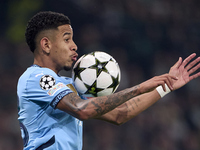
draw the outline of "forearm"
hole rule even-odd
[[[130,99],[140,94],[139,85],[138,85],[131,88],[126,89],[108,96],[96,97],[86,100],[81,100],[79,96],[78,97],[75,93],[71,93],[66,96],[58,103],[57,108],[67,112],[76,117],[82,120],[85,120],[98,117],[112,110],[125,102]]]
[[[154,103],[154,98],[149,101],[140,101],[141,97],[139,97],[135,99],[133,99],[134,97],[144,93],[149,92],[153,90],[160,85],[165,89],[165,83],[169,86],[171,90],[173,89],[171,85],[172,79],[176,80],[176,78],[167,74],[162,75],[154,77],[144,82],[139,85],[121,91],[108,96],[96,97],[87,100],[83,100],[78,96],[75,93],[71,93],[67,95],[58,103],[57,108],[67,112],[75,117],[79,118],[79,119],[83,120],[100,117],[101,116],[106,113],[114,109],[124,103],[128,101],[130,101],[124,105],[128,105],[128,109],[125,107],[128,110],[122,110],[125,111],[129,110],[128,112],[132,109],[131,113],[127,113],[127,116],[134,114],[134,113],[142,111],[151,105],[151,103]],[[151,95],[143,95],[146,97],[156,96],[153,94]],[[135,110],[133,109],[135,104],[138,108]],[[141,98],[144,99],[148,99],[146,98]]]
[[[91,108],[94,108],[95,106],[95,111],[97,112],[98,116],[102,116],[101,115],[106,113],[110,111],[124,103],[130,99],[138,95],[140,95],[139,89],[139,85],[129,88],[116,93],[108,96],[98,97],[91,99]]]
[[[114,124],[115,124],[119,125],[124,123],[133,118],[145,110],[156,102],[161,98],[157,91],[155,90],[150,92],[149,92],[135,97],[111,111],[105,114],[98,118],[99,119],[110,122]]]

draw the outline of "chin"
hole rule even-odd
[[[70,66],[65,66],[64,69],[65,71],[69,71],[72,70],[72,66],[68,67]]]

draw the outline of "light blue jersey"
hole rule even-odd
[[[47,68],[42,68],[36,65],[32,65],[34,66],[29,67],[19,79],[17,88],[17,92],[19,100],[19,111],[18,113],[22,136],[24,143],[24,150],[82,150],[82,121],[81,121],[67,113],[57,109],[55,109],[59,101],[66,95],[70,93],[75,91],[73,87],[73,82],[71,78],[61,77],[51,70]]]

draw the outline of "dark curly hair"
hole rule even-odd
[[[33,16],[29,21],[27,25],[26,31],[25,34],[26,41],[31,51],[34,52],[34,51],[36,47],[35,39],[37,35],[40,31],[51,29],[57,29],[57,27],[62,25],[69,24],[71,25],[70,19],[66,16],[64,14],[48,11],[43,11],[45,12],[40,12]]]

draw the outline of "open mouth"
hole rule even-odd
[[[77,60],[78,55],[76,54],[72,56],[72,60],[75,61]]]

